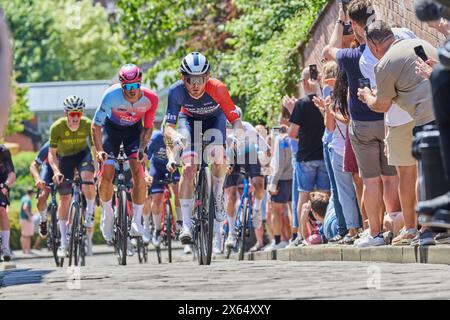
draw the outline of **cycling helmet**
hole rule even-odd
[[[202,54],[198,52],[192,52],[183,58],[181,63],[180,70],[183,75],[191,75],[198,76],[205,75],[210,70],[210,65],[206,57]]]
[[[71,95],[66,98],[63,103],[64,109],[65,112],[76,111],[84,112],[85,107],[85,103],[83,99],[78,97],[74,95]]]
[[[133,64],[125,64],[120,68],[118,76],[119,77],[119,81],[123,84],[130,83],[141,82],[142,80],[142,73],[141,69],[137,66]]]

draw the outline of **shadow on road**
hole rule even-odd
[[[0,288],[12,286],[16,285],[33,284],[42,282],[42,277],[55,270],[45,270],[23,269],[16,269],[12,270],[0,271]]]

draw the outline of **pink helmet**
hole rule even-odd
[[[118,76],[119,76],[119,80],[122,84],[129,83],[141,82],[142,80],[142,73],[141,69],[137,66],[133,64],[125,64],[120,68]]]

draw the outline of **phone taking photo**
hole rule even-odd
[[[416,46],[414,49],[416,55],[421,58],[424,62],[428,60],[428,58],[422,45],[418,45],[420,46]]]
[[[309,65],[310,79],[313,80],[317,80],[318,78],[318,72],[317,65],[313,64],[314,65]]]
[[[371,79],[365,78],[361,78],[359,79],[358,80],[359,88],[362,89],[366,88],[366,87],[370,89],[371,89],[370,80]]]

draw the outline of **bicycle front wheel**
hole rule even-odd
[[[80,233],[80,215],[79,204],[75,202],[72,202],[69,211],[69,219],[72,218],[71,224],[72,223],[70,239],[69,246],[69,266],[72,266],[72,261],[76,267],[78,266],[79,258],[78,245]]]
[[[246,229],[247,227],[248,212],[249,208],[248,198],[246,197],[244,200],[242,211],[241,220],[241,228],[239,236],[239,260],[244,260],[245,248]]]
[[[125,190],[120,190],[118,198],[118,213],[116,221],[116,229],[115,240],[116,254],[118,261],[119,265],[126,265],[127,249],[128,231],[127,214],[126,199],[126,194]]]
[[[201,196],[202,202],[201,208],[198,212],[200,213],[199,221],[200,225],[200,229],[199,242],[201,257],[201,264],[208,265],[211,263],[212,253],[212,249],[213,231],[215,214],[214,197],[212,189],[211,177],[211,173],[209,168],[205,168],[202,184]]]
[[[166,203],[165,227],[167,240],[167,246],[169,263],[173,262],[172,261],[172,238],[172,213],[173,215],[172,209],[170,203],[169,204],[170,199],[168,199]]]

